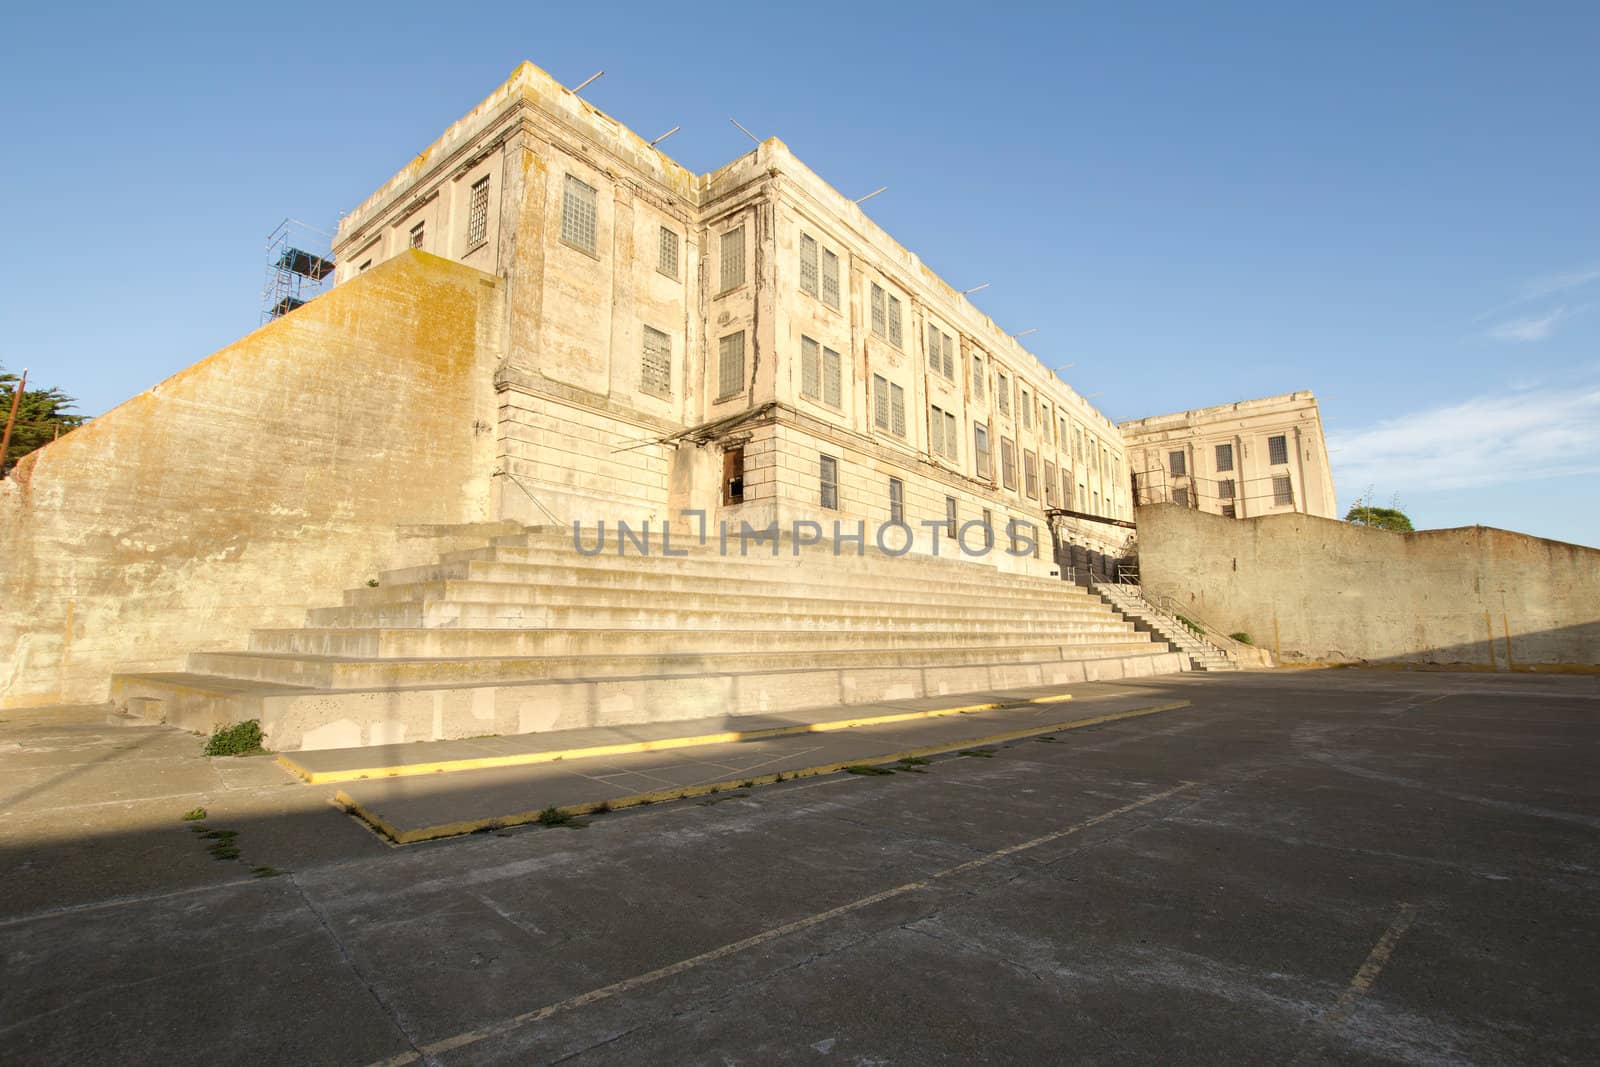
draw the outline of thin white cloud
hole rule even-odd
[[[1353,433],[1329,436],[1336,484],[1352,495],[1374,485],[1381,497],[1494,485],[1517,480],[1563,478],[1600,473],[1600,386],[1589,385],[1574,389],[1546,388],[1482,396],[1456,405],[1420,410]]]
[[[1572,289],[1600,282],[1600,267],[1593,267],[1569,272],[1557,273],[1533,279],[1525,284],[1523,290],[1523,299],[1532,300],[1543,298]]]
[[[1542,315],[1531,316],[1510,320],[1495,326],[1488,331],[1490,336],[1502,340],[1520,342],[1534,342],[1546,339],[1553,333],[1557,324],[1566,315],[1566,307],[1562,306]]]

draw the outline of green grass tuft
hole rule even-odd
[[[204,749],[204,756],[239,756],[260,754],[264,751],[262,746],[263,734],[258,720],[249,720],[219,728],[212,734]]]
[[[571,814],[553,806],[540,811],[538,815],[538,823],[544,826],[560,826],[570,823],[573,818]]]
[[[895,772],[882,766],[859,765],[850,765],[843,768],[846,773],[868,776],[878,776],[891,775]]]
[[[206,819],[207,815],[207,810],[203,807],[195,807],[182,816],[182,821],[197,821]]]

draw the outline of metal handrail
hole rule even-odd
[[[1184,613],[1171,597],[1160,597],[1176,606],[1170,607],[1152,600],[1140,583],[1137,573],[1119,564],[1117,568],[1118,580],[1114,583],[1129,595],[1139,600],[1158,614],[1167,616],[1195,640],[1221,655],[1237,661],[1239,655],[1234,650],[1239,643],[1223,636],[1211,624]],[[1188,624],[1188,620],[1198,623],[1203,629],[1197,630]],[[1219,643],[1218,639],[1226,642],[1226,646]]]
[[[503,469],[497,468],[491,476],[503,476],[508,478],[519,487],[535,506],[559,526],[566,527],[566,523],[539,500],[518,477]]]

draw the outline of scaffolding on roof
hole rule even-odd
[[[303,305],[323,291],[336,268],[331,252],[324,251],[331,243],[331,235],[294,219],[287,218],[268,236],[266,278],[262,295],[261,322],[265,324]]]

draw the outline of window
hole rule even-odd
[[[802,372],[801,395],[806,398],[821,401],[829,406],[837,408],[841,403],[841,358],[838,352],[820,345],[817,341],[808,337],[802,337]]]
[[[944,411],[934,404],[930,410],[929,429],[930,454],[942,455],[952,460],[958,459],[957,421],[954,413]]]
[[[982,510],[982,524],[984,532],[984,541],[985,549],[992,549],[994,542],[994,528],[991,510],[986,508]]]
[[[1039,494],[1038,475],[1038,462],[1036,454],[1032,451],[1025,450],[1023,456],[1024,489],[1027,496],[1037,499]]]
[[[1236,507],[1232,504],[1226,504],[1222,506],[1221,513],[1223,517],[1230,518],[1236,518]]]
[[[1049,507],[1055,507],[1056,475],[1056,465],[1047,459],[1043,466],[1044,470],[1043,479],[1044,503]]]
[[[361,263],[358,268],[358,272],[363,272],[370,268],[373,264],[373,259],[368,259]]]
[[[955,370],[955,347],[953,337],[930,323],[928,330],[927,362],[930,371],[939,374],[953,382]]]
[[[980,400],[984,397],[985,383],[983,361],[981,356],[974,354],[972,358],[972,395],[975,400]]]
[[[1229,443],[1215,445],[1216,471],[1221,472],[1229,472],[1233,470],[1233,444]]]
[[[744,492],[743,480],[744,466],[743,447],[727,449],[723,454],[723,505],[739,504],[743,502]]]
[[[979,478],[988,480],[993,478],[987,427],[980,423],[974,423],[974,449],[976,473]]]
[[[419,222],[410,229],[409,238],[409,247],[413,249],[422,249],[424,244],[424,222]]]
[[[1057,444],[1059,448],[1070,451],[1071,445],[1071,437],[1067,418],[1064,416],[1060,416],[1059,421],[1059,435],[1057,439]]]
[[[957,536],[958,516],[957,502],[954,497],[945,496],[946,530],[947,536],[953,539]]]
[[[720,285],[719,292],[726,292],[745,283],[745,252],[744,227],[740,226],[722,234],[720,240]]]
[[[874,375],[874,425],[899,437],[906,436],[906,429],[903,388],[897,384],[891,383],[881,376]]]
[[[1269,452],[1269,462],[1274,465],[1286,464],[1288,461],[1286,435],[1277,435],[1268,438]]]
[[[1287,475],[1273,476],[1274,505],[1294,505],[1294,496],[1291,478]]]
[[[1002,372],[996,371],[995,395],[999,413],[1006,415],[1010,415],[1010,382],[1008,376]]]
[[[470,186],[467,234],[467,248],[469,252],[486,243],[490,177],[485,176]]]
[[[565,179],[563,198],[561,241],[592,255],[597,253],[597,210],[595,189],[570,174]]]
[[[740,394],[744,389],[744,368],[745,340],[743,332],[722,337],[719,342],[718,385],[718,401],[725,400]]]
[[[1085,454],[1084,439],[1083,429],[1079,428],[1076,433],[1076,454],[1079,458],[1083,458]]]
[[[897,348],[902,347],[902,327],[901,304],[899,298],[891,294],[888,298],[888,339],[891,345]]]
[[[823,508],[837,510],[838,506],[838,481],[837,458],[824,455],[820,457],[820,504]]]
[[[669,335],[648,326],[643,326],[643,337],[640,388],[645,392],[663,396],[671,394],[671,352]]]
[[[1182,476],[1186,474],[1186,454],[1182,451],[1173,451],[1169,453],[1169,472],[1174,476]]]
[[[1236,496],[1235,487],[1235,480],[1231,479],[1222,479],[1218,481],[1218,496],[1223,500],[1231,500]]]
[[[817,241],[807,234],[802,234],[800,240],[800,286],[803,291],[815,297],[820,297],[820,276],[819,247]]]
[[[1015,448],[1011,439],[1001,438],[1001,464],[1002,484],[1004,488],[1014,490],[1016,486],[1016,471]]]
[[[1189,496],[1187,488],[1178,488],[1173,491],[1173,501],[1176,505],[1187,507],[1189,503]]]
[[[1020,391],[1020,415],[1024,428],[1032,429],[1032,406],[1030,392],[1023,387]]]
[[[676,280],[679,276],[679,235],[673,230],[664,226],[659,231],[658,272]]]
[[[890,518],[891,523],[904,523],[903,482],[897,478],[888,478]]]
[[[870,328],[873,335],[886,338],[887,330],[886,292],[874,282],[870,291]]]
[[[1062,507],[1069,509],[1073,508],[1072,471],[1064,468],[1061,472]]]
[[[824,249],[822,253],[822,261],[821,298],[825,305],[836,310],[840,310],[840,281],[839,258],[834,252]]]

